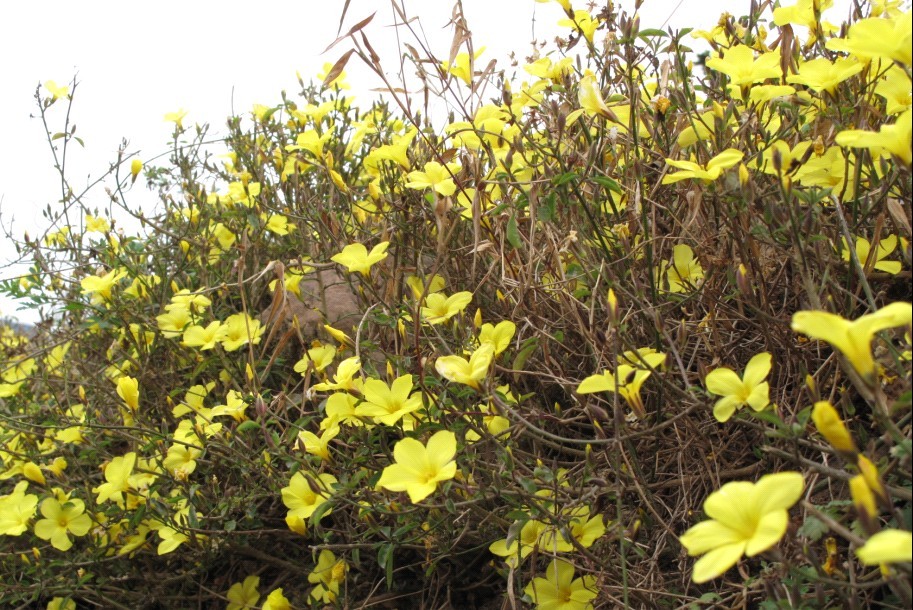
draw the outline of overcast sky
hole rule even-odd
[[[39,84],[51,79],[61,84],[78,81],[71,119],[86,148],[71,148],[66,170],[75,189],[88,184],[88,176],[99,176],[114,159],[123,138],[129,141],[128,151],[146,161],[166,152],[173,125],[163,121],[163,114],[183,108],[189,111],[185,124],[209,122],[218,132],[229,114],[248,112],[254,103],[278,104],[281,91],[297,92],[296,70],[306,79],[320,72],[325,62],[334,62],[348,47],[343,42],[327,54],[321,54],[336,36],[344,0],[261,0],[257,2],[185,0],[160,0],[148,3],[131,3],[120,0],[44,0],[0,2],[0,139],[0,222],[20,238],[26,229],[34,237],[46,224],[39,212],[48,205],[59,207],[60,187],[40,120],[34,96]],[[499,67],[508,67],[508,52],[515,49],[521,58],[527,54],[533,37],[546,41],[567,30],[555,24],[564,16],[558,4],[539,4],[531,0],[462,0],[476,48],[486,45],[485,58],[497,58]],[[658,27],[713,26],[723,9],[737,15],[748,12],[749,0],[647,0],[642,11],[642,27]],[[365,31],[386,67],[392,71],[399,57],[392,8],[387,0],[351,0],[343,31],[376,11],[377,15]],[[447,27],[453,3],[445,0],[402,0],[410,16],[417,16],[435,54],[447,57],[453,31]],[[353,60],[346,69],[355,94],[365,102],[382,83]],[[16,255],[6,237],[0,237],[0,279],[18,276],[24,268],[4,265]],[[0,296],[0,314],[34,322],[35,313],[15,311],[15,304]],[[66,106],[59,102],[48,112],[52,130],[62,129]],[[97,190],[88,205],[104,207],[104,190]],[[633,0],[615,3],[632,11]]]

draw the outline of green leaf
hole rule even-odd
[[[797,415],[797,421],[800,426],[804,429],[808,422],[810,418],[812,410],[812,406],[808,406],[800,411]]]
[[[576,179],[579,176],[574,172],[568,172],[553,179],[553,184],[556,186],[560,186],[572,181]]]
[[[324,501],[319,505],[311,516],[309,520],[310,526],[313,527],[319,524],[320,520],[333,508],[333,503],[329,501]]]
[[[537,210],[538,219],[544,222],[550,222],[554,220],[556,215],[556,199],[553,194],[540,201],[540,204]]]
[[[259,423],[253,420],[249,420],[240,424],[237,428],[237,433],[242,433],[251,430],[256,430],[261,427]]]
[[[234,520],[229,520],[225,522],[223,527],[226,532],[234,532],[237,526],[237,522]]]
[[[516,218],[515,216],[511,216],[507,224],[506,233],[507,240],[514,249],[521,249],[523,244],[520,235]]]
[[[393,583],[393,563],[394,545],[390,543],[381,544],[378,550],[378,564],[384,567],[386,575],[386,582],[388,591],[391,590]]]
[[[669,35],[665,31],[658,29],[645,29],[639,31],[638,34],[641,37],[665,37]]]
[[[813,541],[819,541],[823,535],[829,531],[828,526],[822,521],[812,516],[807,516],[803,525],[798,529],[798,534],[808,538]]]
[[[538,347],[538,340],[534,337],[526,340],[523,344],[515,357],[512,364],[512,369],[518,371],[523,370],[527,361],[532,354]]]
[[[622,193],[621,188],[619,184],[614,180],[610,178],[603,176],[593,176],[592,180],[598,184],[611,191],[617,193]]]
[[[191,528],[195,529],[199,529],[199,522],[197,514],[194,506],[190,504],[188,512],[188,524]]]

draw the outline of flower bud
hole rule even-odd
[[[135,182],[139,174],[143,168],[143,164],[141,160],[137,159],[133,159],[131,163],[131,170],[130,168],[131,176],[131,182]]]
[[[819,433],[838,451],[854,455],[858,453],[857,447],[845,425],[834,407],[828,401],[820,401],[815,403],[812,415],[812,419]]]
[[[875,496],[882,502],[885,507],[891,507],[891,502],[881,482],[877,467],[864,455],[859,454],[857,461],[857,465],[860,471],[861,476],[863,476],[868,487]]]
[[[855,475],[849,482],[850,493],[857,516],[862,525],[865,530],[870,532],[875,529],[873,520],[878,514],[876,502],[871,490],[862,475]]]

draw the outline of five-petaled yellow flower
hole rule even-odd
[[[452,196],[456,190],[456,186],[453,177],[460,169],[459,164],[454,162],[443,165],[435,161],[426,162],[422,171],[413,171],[409,173],[407,177],[409,181],[405,184],[408,188],[420,190],[431,188],[438,193],[444,196]]]
[[[580,383],[577,389],[578,394],[595,393],[605,391],[619,394],[631,407],[638,418],[646,418],[646,411],[640,393],[641,386],[651,376],[652,371],[631,366],[627,364],[620,364],[615,372],[606,369],[603,373],[589,376]]]
[[[704,503],[704,511],[712,519],[696,524],[680,537],[680,541],[691,556],[704,555],[695,565],[692,576],[694,582],[703,583],[721,575],[737,563],[743,554],[752,557],[770,548],[778,542],[786,532],[788,524],[788,510],[802,495],[804,488],[803,476],[796,472],[784,472],[764,476],[756,483],[737,481],[727,483],[708,497]]]
[[[289,516],[299,518],[303,520],[311,517],[316,510],[324,504],[330,501],[333,491],[333,487],[337,482],[336,476],[326,473],[306,476],[299,471],[292,476],[288,486],[280,490],[283,502],[289,510]],[[331,513],[333,509],[328,509],[322,514],[326,515]]]
[[[377,483],[378,486],[391,491],[408,493],[410,500],[414,503],[420,502],[436,490],[438,483],[452,479],[456,473],[457,466],[454,460],[457,446],[454,433],[446,430],[440,430],[430,437],[426,445],[413,438],[405,438],[396,443],[393,452],[395,463],[386,467]]]
[[[575,570],[572,564],[562,560],[555,559],[549,565],[546,571],[545,577],[536,577],[524,588],[524,593],[532,598],[537,605],[537,610],[587,610],[593,607],[591,601],[597,597],[596,580],[594,575],[587,575],[574,579]]]
[[[494,356],[494,348],[491,343],[484,343],[470,355],[469,359],[454,355],[439,357],[435,362],[435,368],[441,376],[451,381],[464,384],[479,390],[479,382],[487,377],[490,364]]]
[[[71,548],[73,543],[69,536],[71,534],[77,537],[86,536],[92,524],[91,518],[85,512],[85,506],[83,501],[79,499],[70,499],[62,503],[56,498],[51,497],[44,500],[41,505],[40,510],[45,518],[35,523],[35,534],[38,538],[50,541],[52,546],[58,550],[65,551]]]
[[[363,402],[357,406],[354,413],[360,417],[373,418],[376,423],[392,426],[401,420],[406,415],[413,412],[422,407],[422,397],[420,392],[413,392],[413,378],[411,374],[406,374],[395,379],[390,386],[380,380],[371,378],[366,380],[362,387]]]
[[[350,273],[359,272],[368,277],[370,269],[374,264],[383,260],[388,256],[386,251],[389,245],[388,241],[380,243],[373,247],[369,253],[364,245],[360,243],[356,243],[348,245],[339,253],[330,258],[331,260],[345,266]]]
[[[744,158],[744,152],[736,149],[730,148],[713,157],[706,165],[701,165],[693,161],[666,159],[667,164],[682,171],[669,174],[663,177],[662,184],[668,184],[687,179],[699,179],[708,183],[717,180],[725,170],[735,166]]]
[[[754,410],[760,412],[770,404],[769,395],[769,384],[765,380],[771,369],[772,357],[770,353],[763,352],[754,356],[747,365],[742,379],[729,368],[722,367],[709,372],[705,379],[706,388],[710,393],[723,397],[714,404],[714,415],[718,421],[725,422],[734,414],[737,409],[747,404]]]
[[[425,303],[421,310],[421,315],[424,320],[430,324],[439,324],[462,312],[472,299],[472,293],[468,291],[461,291],[448,296],[439,292],[428,294],[425,299]]]

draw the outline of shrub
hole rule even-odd
[[[542,608],[753,606],[759,607],[906,606],[911,602],[910,12],[876,2],[838,28],[821,21],[817,3],[801,2],[773,13],[723,17],[711,31],[640,30],[638,20],[608,7],[594,14],[558,1],[568,36],[527,59],[522,80],[488,68],[458,28],[450,58],[410,55],[430,94],[450,99],[462,111],[439,130],[398,92],[361,109],[343,88],[345,62],[357,58],[385,74],[359,23],[342,41],[351,46],[320,82],[227,122],[226,160],[213,157],[206,126],[185,126],[177,113],[170,158],[159,166],[121,156],[112,167],[111,214],[97,212],[97,194],[66,190],[52,231],[18,245],[34,261],[28,275],[4,284],[4,292],[52,311],[29,337],[6,326],[2,335],[0,531],[3,605],[274,608],[310,606],[473,607],[532,604]],[[68,89],[49,85],[38,107],[48,122],[72,99]],[[143,182],[160,196],[158,211],[139,212],[129,203]],[[702,37],[712,49],[693,66],[687,44]],[[75,139],[67,123],[54,145],[65,148]],[[130,216],[140,227],[131,234],[115,228]]]

